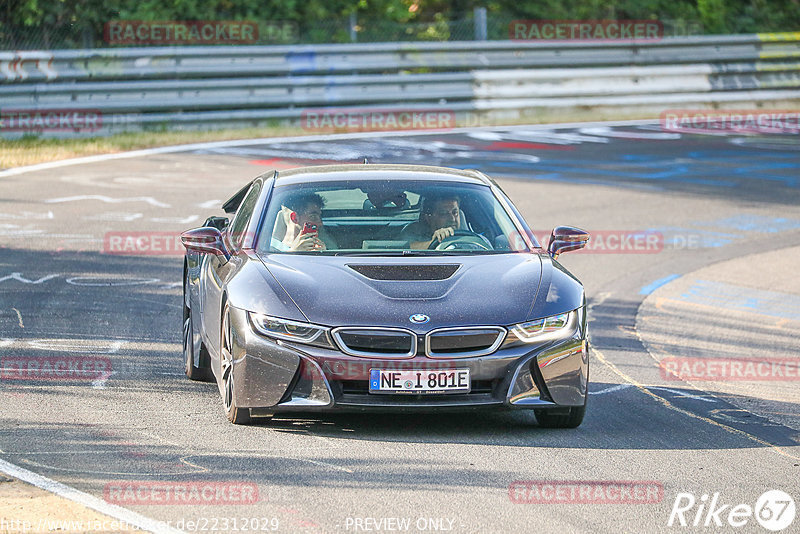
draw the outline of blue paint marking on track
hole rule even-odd
[[[780,217],[771,217],[759,215],[743,214],[711,221],[706,221],[694,223],[700,226],[712,226],[724,228],[729,228],[744,231],[768,233],[777,233],[800,228],[800,220]]]
[[[626,178],[644,180],[666,181],[725,187],[734,187],[738,183],[727,180],[711,180],[704,178],[698,178],[684,177],[688,169],[679,167],[671,170],[663,170],[659,172],[645,172],[625,171],[617,169],[605,169],[601,167],[608,165],[609,161],[581,161],[586,166],[576,166],[574,161],[561,161],[548,159],[536,164],[531,164],[525,167],[545,171],[565,172],[577,174],[602,175],[611,176],[618,178]],[[518,167],[521,165],[508,162],[496,162],[495,165],[506,167]]]
[[[672,274],[665,277],[659,279],[645,286],[640,289],[639,294],[644,295],[648,295],[657,289],[670,282],[680,277],[680,274]]]
[[[657,227],[653,228],[649,228],[648,231],[660,232],[664,237],[664,242],[665,248],[687,249],[698,248],[718,248],[730,244],[735,240],[745,238],[742,235],[704,230],[699,230],[695,228],[671,227]]]
[[[521,174],[498,171],[491,171],[492,176],[500,178],[508,178],[517,179],[521,178],[533,180],[560,182],[571,184],[585,184],[611,186],[613,187],[652,191],[664,191],[663,187],[648,184],[628,183],[609,180],[574,178],[576,177],[563,176],[559,173],[533,174]],[[448,165],[454,168],[467,169],[474,169],[476,165]],[[487,169],[491,168],[487,165]]]
[[[720,282],[697,280],[688,290],[678,297],[683,301],[732,310],[744,311],[777,318],[796,320],[800,320],[800,295],[780,292],[762,290]]]

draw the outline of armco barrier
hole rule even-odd
[[[555,110],[598,108],[622,114],[631,110],[657,117],[664,107],[790,106],[800,100],[800,32],[791,33],[679,38],[629,42],[556,42],[504,41],[283,46],[178,47],[45,51],[0,51],[0,111],[40,113],[79,108],[97,110],[104,114],[100,134],[145,128],[214,128],[262,124],[266,121],[297,121],[305,108],[348,107],[391,109],[440,109],[461,114],[476,113],[505,120],[534,120]],[[43,135],[98,135],[98,131],[61,131]],[[5,131],[5,138],[23,135],[18,131]]]

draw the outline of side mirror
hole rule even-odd
[[[585,247],[590,238],[590,234],[583,230],[575,227],[565,226],[558,226],[552,231],[547,248],[549,254],[554,260],[562,253],[581,249]]]
[[[223,242],[221,233],[216,227],[200,227],[181,233],[181,239],[182,243],[187,250],[195,252],[216,254],[224,256],[227,261],[231,257]]]
[[[207,219],[203,225],[203,226],[208,227],[215,227],[221,232],[227,227],[229,223],[229,219],[226,217],[212,216]]]

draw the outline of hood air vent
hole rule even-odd
[[[450,278],[458,269],[461,266],[457,264],[444,264],[440,265],[348,265],[349,268],[368,278],[375,280],[388,281],[423,281],[444,280]]]

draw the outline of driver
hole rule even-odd
[[[402,238],[409,241],[411,249],[426,249],[434,242],[440,242],[448,237],[453,236],[455,232],[460,226],[460,198],[454,194],[429,195],[422,199],[419,220],[406,226],[401,233]]]

